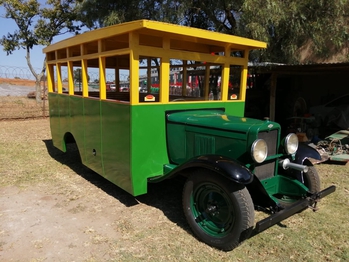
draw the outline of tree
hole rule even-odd
[[[348,30],[349,26],[348,19],[348,0],[319,1],[305,0],[284,1],[278,0],[245,0],[242,6],[242,15],[241,28],[246,36],[260,39],[268,43],[268,48],[262,56],[264,61],[271,61],[287,63],[310,62],[315,62],[310,60],[302,60],[300,56],[300,49],[306,45],[311,45],[311,51],[316,59],[325,59],[334,53],[340,51],[348,40]]]
[[[120,23],[133,20],[138,20],[141,16],[140,9],[138,8],[139,0],[121,0],[117,1],[103,0],[80,0],[79,8],[80,8],[79,12],[80,14],[79,19],[88,27],[93,29]]]
[[[251,38],[267,42],[269,47],[265,50],[253,51],[250,60],[264,62],[262,61],[285,63],[314,62],[301,60],[300,53],[302,47],[310,45],[312,52],[316,58],[326,58],[333,53],[340,51],[348,40],[348,31],[349,25],[347,17],[349,13],[348,0],[319,1],[305,0],[284,1],[282,0],[239,0],[235,1],[225,0],[209,1],[211,0],[192,0],[188,6],[185,15],[184,24],[191,26],[208,29],[224,33],[233,34]]]
[[[181,14],[183,14],[183,9],[185,1],[182,0],[178,1],[145,0],[120,0],[116,1],[106,0],[79,0],[79,18],[88,28],[97,28],[140,19],[145,19],[168,22],[181,24]]]
[[[3,47],[3,49],[9,55],[16,50],[21,49],[21,48],[26,50],[26,58],[27,64],[36,81],[36,100],[40,103],[42,90],[41,89],[40,82],[45,73],[45,60],[39,73],[36,72],[32,66],[30,53],[34,46],[41,45],[46,46],[50,44],[54,37],[69,32],[78,32],[80,27],[73,22],[76,20],[76,10],[75,1],[71,0],[47,0],[46,4],[42,6],[40,4],[37,0],[0,0],[0,4],[5,8],[6,12],[5,17],[14,21],[19,29],[12,33],[9,33],[1,38],[0,43]]]
[[[300,56],[302,47],[308,46],[316,58],[324,58],[342,49],[344,44],[348,41],[348,22],[349,0],[318,1],[306,0],[285,1],[281,0],[195,0],[160,1],[156,0],[123,0],[119,1],[103,0],[86,0],[81,3],[81,19],[91,27],[100,27],[123,22],[140,19],[147,19],[175,23],[219,32],[247,37],[267,42],[268,49],[251,52],[251,60],[261,62],[297,63],[302,62],[313,62],[310,60],[302,60]]]
[[[76,68],[73,72],[74,83],[81,83],[82,81],[82,71],[79,67],[77,70]],[[88,74],[87,76],[87,80],[89,83],[90,79],[90,77]]]

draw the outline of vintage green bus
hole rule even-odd
[[[66,153],[68,143],[76,143],[83,164],[134,196],[145,194],[149,183],[156,183],[178,176],[186,178],[182,198],[184,214],[195,236],[200,240],[218,249],[231,250],[250,235],[253,230],[259,232],[309,207],[314,207],[319,199],[335,191],[334,185],[320,192],[320,179],[311,161],[321,157],[313,148],[298,143],[297,135],[290,134],[282,138],[280,125],[268,119],[261,120],[244,117],[244,112],[249,50],[266,48],[264,42],[205,30],[146,20],[140,20],[90,31],[48,46],[43,50],[46,55],[51,131],[54,146]],[[255,209],[266,211],[270,216],[254,224]]]

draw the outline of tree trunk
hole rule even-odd
[[[42,92],[41,88],[40,79],[36,78],[35,84],[36,96],[36,102],[38,103],[42,103]]]
[[[44,59],[42,68],[40,73],[39,74],[35,72],[34,68],[32,66],[30,59],[30,48],[27,48],[27,54],[26,56],[27,64],[31,72],[35,78],[35,82],[36,98],[36,102],[38,103],[42,103],[42,100],[45,99],[44,95],[45,95],[43,91],[42,93],[41,82],[43,75],[44,77],[45,71],[45,66],[46,58]]]

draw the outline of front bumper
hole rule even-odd
[[[316,203],[322,198],[334,192],[335,192],[336,187],[335,186],[331,186],[319,192],[309,196],[303,199],[298,201],[292,205],[278,212],[273,214],[266,218],[256,223],[255,232],[258,233],[263,231],[289,217],[293,215],[302,211],[308,207],[313,208],[314,211],[315,209]]]

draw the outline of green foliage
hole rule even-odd
[[[262,40],[268,42],[268,48],[265,54],[264,60],[279,62],[290,62],[294,63],[299,61],[298,52],[301,47],[311,42],[313,53],[320,57],[325,58],[331,54],[330,52],[336,52],[342,48],[344,44],[348,39],[348,24],[346,16],[348,0],[343,0],[323,1],[297,0],[289,2],[272,0],[246,0],[242,6],[241,33],[242,35]]]
[[[345,44],[348,40],[348,22],[347,17],[349,9],[348,0],[319,1],[305,0],[286,1],[278,0],[239,0],[235,1],[227,0],[189,0],[166,1],[154,0],[121,0],[117,1],[103,0],[49,0],[42,7],[37,0],[0,0],[0,4],[6,9],[6,17],[15,21],[19,29],[4,36],[0,39],[0,43],[9,55],[16,49],[23,48],[29,52],[35,45],[49,45],[55,36],[68,32],[79,32],[78,20],[90,28],[96,28],[141,19],[146,19],[174,23],[257,39],[268,43],[268,49],[251,52],[251,60],[261,62],[279,62],[286,63],[313,62],[310,60],[305,61],[300,59],[300,51],[302,47],[308,46],[315,58],[326,58],[343,49]]]
[[[15,50],[24,49],[26,50],[26,59],[29,68],[36,79],[36,98],[39,103],[41,100],[41,95],[40,80],[44,74],[45,70],[45,65],[44,60],[40,74],[35,71],[31,64],[30,53],[34,46],[41,45],[47,46],[52,42],[54,37],[67,32],[72,32],[77,33],[80,29],[76,22],[77,18],[75,0],[47,0],[44,5],[40,5],[39,0],[0,0],[0,5],[4,7],[5,11],[5,17],[14,21],[19,29],[2,36],[0,40],[0,44],[8,55],[12,54]]]
[[[82,81],[82,73],[81,69],[75,69],[73,73],[74,84],[75,83],[81,83]]]
[[[19,31],[15,31],[14,33],[8,33],[7,36],[3,36],[0,42],[7,54],[11,54],[14,50],[21,47],[30,49],[37,44],[34,34],[30,27],[33,22],[39,11],[39,2],[31,0],[26,2],[13,0],[11,1],[2,1],[0,2],[5,8],[6,12],[5,17],[14,20],[19,27]]]
[[[74,83],[81,83],[82,81],[82,71],[79,67],[77,70],[76,68],[73,72],[73,75]],[[88,82],[90,81],[90,77],[88,74],[87,77]]]
[[[234,1],[228,0],[192,0],[188,1],[182,0],[173,1],[147,0],[123,0],[119,1],[101,0],[80,0],[80,19],[91,28],[100,27],[140,19],[147,19],[174,23],[257,39],[268,43],[268,49],[252,52],[251,60],[263,62],[264,61],[272,62],[295,63],[300,62],[300,49],[308,45],[316,57],[325,58],[341,50],[348,39],[348,22],[347,17],[349,9],[348,0],[335,0],[331,1],[321,0],[317,1],[309,0],[296,0],[292,1],[274,0],[238,0]]]
[[[49,45],[55,36],[68,32],[77,32],[80,28],[74,24],[74,20],[76,20],[76,14],[73,0],[66,0],[62,1],[54,0],[48,0],[42,8],[37,0],[5,0],[7,1],[1,0],[0,4],[5,8],[6,12],[5,17],[14,21],[19,29],[12,33],[10,32],[1,38],[0,43],[5,51],[10,54],[17,49],[23,48],[28,51],[37,45]]]
[[[138,0],[121,0],[117,1],[101,0],[79,0],[79,18],[87,27],[92,28],[104,27],[109,25],[121,23],[127,21],[136,20],[140,18],[140,10],[138,7]]]
[[[186,5],[186,1],[170,1],[148,0],[120,0],[116,1],[104,0],[78,0],[79,12],[79,20],[83,22],[88,28],[97,28],[111,25],[141,19],[145,19],[168,22],[175,23],[180,23],[183,12]]]

